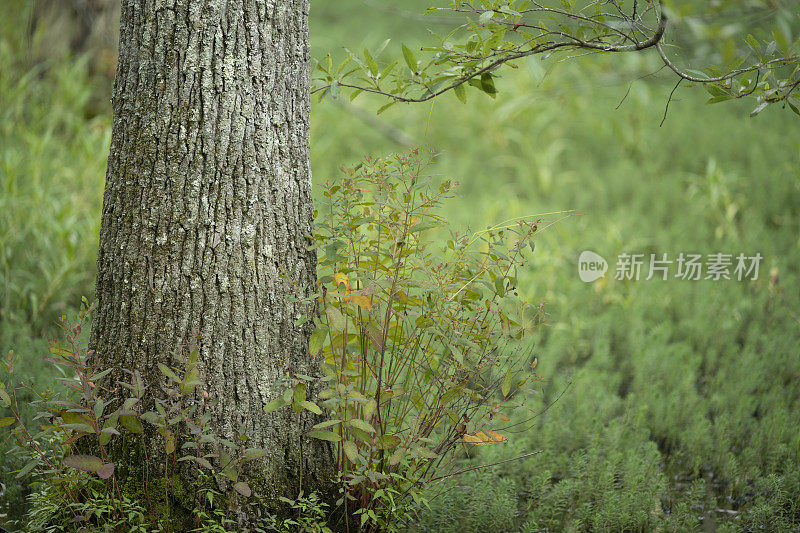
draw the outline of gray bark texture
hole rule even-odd
[[[156,364],[169,363],[181,346],[198,334],[202,389],[215,399],[213,423],[218,435],[231,440],[243,426],[249,446],[269,449],[269,456],[257,462],[248,479],[261,500],[278,505],[277,496],[296,497],[301,485],[305,493],[330,490],[333,468],[328,443],[300,436],[314,422],[284,409],[265,415],[262,407],[283,391],[286,372],[317,373],[308,353],[309,326],[294,326],[303,309],[289,295],[293,289],[307,294],[315,282],[316,254],[310,247],[312,203],[310,194],[308,72],[309,53],[308,0],[122,0],[119,61],[113,96],[113,129],[103,206],[96,291],[98,301],[89,345],[109,366],[138,370],[153,389],[164,379]]]

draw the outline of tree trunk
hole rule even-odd
[[[204,391],[220,402],[213,408],[216,433],[229,439],[242,427],[248,436],[248,446],[266,448],[271,453],[257,465],[255,489],[264,500],[276,502],[278,496],[296,497],[301,485],[305,492],[329,489],[333,470],[329,447],[317,440],[303,439],[302,459],[298,440],[310,421],[303,417],[301,427],[287,409],[264,415],[263,406],[283,391],[286,372],[316,373],[308,352],[309,326],[293,325],[303,311],[287,294],[290,285],[307,294],[315,282],[316,255],[310,248],[312,204],[310,195],[308,73],[308,0],[122,0],[119,61],[113,97],[113,130],[103,207],[96,290],[98,302],[89,346],[113,367],[139,370],[148,384],[162,381],[157,363],[170,363],[172,354],[199,332],[199,358]]]

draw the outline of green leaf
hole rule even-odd
[[[504,397],[507,397],[510,391],[512,381],[511,368],[507,372],[503,382],[501,386],[501,392]]]
[[[496,95],[497,91],[494,84],[493,77],[490,73],[484,72],[481,76],[480,82],[481,84],[481,89],[488,94],[493,97]]]
[[[314,403],[310,401],[305,401],[305,400],[299,402],[301,406],[315,414],[320,415],[322,414],[322,410]]]
[[[115,429],[118,422],[119,418],[118,412],[115,412],[107,418],[104,424],[99,437],[99,443],[103,446],[107,445],[110,441],[113,435],[119,435],[119,432]]]
[[[91,377],[91,381],[96,383],[98,382],[107,375],[111,372],[112,368],[109,368],[96,374]]]
[[[390,465],[394,466],[398,464],[403,458],[407,452],[406,448],[397,448],[391,456],[389,461]]]
[[[308,436],[318,439],[333,442],[338,442],[341,440],[341,436],[339,434],[329,431],[312,430],[308,434]]]
[[[328,306],[325,311],[330,325],[334,331],[340,332],[344,330],[346,325],[346,319],[342,313],[335,307],[331,306]]]
[[[367,48],[364,48],[363,53],[368,67],[373,77],[377,75],[378,71],[378,66]]]
[[[317,424],[312,427],[315,429],[321,429],[329,427],[340,424],[342,420],[338,419],[334,419],[332,420],[328,420]]]
[[[0,418],[0,427],[6,427],[11,425],[15,423],[17,420],[13,417],[2,417],[4,418]]]
[[[466,104],[467,103],[467,99],[466,90],[463,83],[458,85],[453,89],[454,93],[462,103]]]
[[[460,348],[454,345],[448,345],[450,352],[453,356],[453,357],[459,364],[463,364],[464,362],[464,358],[463,353]]]
[[[288,404],[287,403],[282,396],[274,399],[265,405],[263,409],[264,413],[269,413],[274,411]]]
[[[341,93],[341,89],[338,81],[334,80],[330,85],[329,89],[332,98],[337,99],[340,97]]]
[[[374,433],[375,431],[372,425],[362,420],[358,419],[353,419],[348,421],[348,424],[353,427],[369,433]]]
[[[162,363],[158,363],[158,367],[161,372],[166,376],[176,383],[180,383],[180,380],[174,372],[168,367]]]
[[[769,104],[769,102],[765,101],[760,104],[752,111],[750,113],[750,117],[753,117],[757,115],[766,108]]]
[[[356,463],[358,456],[358,452],[357,447],[354,442],[350,441],[345,441],[342,446],[345,453],[352,463]]]
[[[380,114],[387,109],[397,103],[397,100],[394,99],[389,102],[383,105],[378,109],[376,114]]]
[[[245,450],[241,460],[246,461],[258,459],[267,455],[268,454],[267,450],[263,449],[255,448],[250,448]]]
[[[73,352],[62,347],[58,346],[51,346],[49,349],[50,353],[61,357],[67,359],[71,358],[74,356]]]
[[[497,295],[501,298],[505,296],[505,278],[502,276],[498,276],[495,280],[495,287]]]
[[[420,446],[415,449],[418,456],[423,458],[432,459],[438,457],[438,454],[424,447]]]
[[[32,471],[41,461],[41,456],[37,456],[27,463],[25,465],[16,475],[15,477],[18,479],[23,477]]]
[[[198,380],[199,372],[198,367],[195,366],[185,375],[184,380],[180,384],[180,390],[181,394],[186,395],[191,394],[195,389],[195,388],[202,383]]]
[[[223,470],[223,474],[229,479],[234,482],[238,481],[238,477],[239,473],[238,469],[236,468],[236,464],[228,453],[223,451],[220,455],[220,465]]]
[[[160,419],[158,414],[152,411],[149,411],[142,414],[141,417],[142,420],[149,423],[153,425],[159,425]]]
[[[94,433],[93,427],[88,424],[80,423],[73,423],[69,424],[65,424],[61,427],[71,430],[86,433]]]
[[[365,419],[371,418],[377,406],[375,399],[370,399],[364,407],[363,415]]]
[[[442,223],[437,221],[428,221],[426,222],[421,222],[416,224],[410,229],[410,233],[415,233],[442,226]]]
[[[446,392],[442,396],[440,402],[441,405],[446,405],[460,395],[463,391],[463,387],[459,386],[451,388]]]
[[[319,354],[321,350],[328,335],[329,330],[327,326],[320,326],[315,329],[310,338],[309,345],[310,351],[310,355],[314,357]]]
[[[505,35],[506,28],[502,27],[493,32],[490,38],[486,40],[483,46],[483,54],[487,56],[491,55],[502,41]]]
[[[491,11],[486,11],[482,13],[479,17],[478,21],[481,25],[485,25],[489,23],[492,18],[494,14],[494,12],[490,10]]]
[[[402,50],[404,58],[409,68],[412,72],[417,73],[418,63],[416,58],[413,52],[407,47],[403,43]]]
[[[137,417],[130,415],[121,415],[119,418],[120,423],[130,432],[136,434],[142,433],[143,429],[142,425],[140,421]]]
[[[400,438],[394,435],[383,435],[378,438],[376,446],[379,449],[392,449],[398,446],[401,442]]]

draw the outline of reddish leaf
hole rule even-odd
[[[90,472],[97,472],[104,464],[101,459],[95,456],[87,455],[72,455],[63,459],[63,463],[67,466],[80,470]]]
[[[251,496],[252,491],[248,484],[242,482],[238,482],[233,485],[234,490],[235,490],[240,494],[246,497]]]
[[[106,479],[110,478],[113,474],[116,466],[112,463],[108,463],[103,465],[98,469],[97,468],[96,474],[102,479]]]

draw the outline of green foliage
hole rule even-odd
[[[677,76],[676,89],[682,82],[703,85],[712,96],[709,103],[754,96],[759,103],[750,116],[758,114],[770,104],[781,102],[800,116],[800,94],[796,90],[800,82],[800,40],[797,17],[792,9],[782,6],[768,14],[773,23],[758,25],[760,39],[748,32],[738,43],[730,37],[738,28],[716,22],[726,18],[726,12],[740,10],[736,2],[699,3],[695,2],[632,2],[625,6],[616,0],[577,2],[570,0],[539,2],[528,0],[456,0],[443,7],[430,7],[428,13],[457,15],[446,32],[434,35],[436,42],[416,52],[404,44],[400,45],[401,55],[381,60],[381,55],[391,40],[386,40],[376,49],[364,48],[360,54],[349,51],[344,60],[335,62],[329,54],[317,62],[314,93],[339,99],[342,89],[348,89],[351,102],[364,92],[385,96],[389,99],[377,112],[382,112],[397,102],[423,102],[451,90],[461,102],[467,103],[467,87],[472,87],[494,98],[498,91],[495,81],[503,64],[517,69],[519,59],[534,55],[637,52],[653,48],[658,52],[661,62]],[[726,38],[722,62],[719,56],[704,57],[705,67],[700,71],[683,69],[672,60],[664,49],[670,19],[675,15],[678,23],[701,28],[706,34],[698,46],[704,48],[722,33]],[[690,54],[697,60],[700,53]]]
[[[647,509],[646,530],[701,531],[711,519],[722,532],[765,526],[766,530],[791,531],[798,525],[797,468],[798,430],[791,420],[800,416],[797,381],[798,307],[797,227],[800,222],[800,157],[792,120],[776,108],[763,111],[754,121],[743,119],[750,107],[743,102],[706,107],[701,92],[680,90],[662,129],[663,103],[672,86],[657,76],[635,82],[619,108],[632,80],[660,68],[656,57],[626,55],[552,64],[530,59],[503,77],[504,95],[465,112],[456,98],[438,99],[432,107],[396,106],[380,116],[384,121],[414,136],[427,130],[427,142],[441,150],[434,171],[459,178],[462,196],[443,210],[450,223],[480,227],[512,216],[573,209],[577,214],[538,234],[533,268],[520,273],[519,284],[527,298],[544,298],[550,327],[538,329],[532,340],[540,374],[548,379],[540,402],[529,406],[538,410],[556,402],[533,423],[502,431],[509,439],[504,447],[484,447],[468,464],[486,464],[542,449],[535,460],[495,466],[481,477],[488,486],[513,479],[517,496],[509,511],[521,511],[511,528],[566,530],[575,523],[604,525],[610,532],[639,522]],[[596,250],[611,263],[620,252],[759,251],[766,257],[758,283],[656,281],[584,283],[577,278],[577,257],[583,249]],[[346,108],[315,104],[312,140],[314,176],[330,176],[337,160],[394,149],[391,139],[379,137]],[[447,509],[437,488],[420,520],[430,524]],[[454,482],[466,494],[470,485],[457,478]],[[750,23],[734,18],[726,20],[741,27]],[[550,214],[544,222],[555,222],[563,217]],[[330,136],[329,124],[336,124],[337,136]],[[474,526],[488,531],[490,522]],[[777,268],[775,284],[769,273]]]
[[[0,18],[0,354],[4,357],[11,348],[22,354],[15,363],[18,373],[29,383],[43,389],[55,386],[57,374],[51,366],[40,364],[39,354],[47,351],[46,335],[53,334],[53,322],[67,310],[77,308],[81,295],[92,295],[103,178],[110,136],[110,116],[91,116],[90,105],[93,88],[83,61],[35,62],[36,46],[43,27],[26,37],[32,3],[14,0],[7,3]],[[8,450],[9,443],[0,438],[0,488],[5,487],[0,500],[0,514],[20,515],[28,490],[9,473],[20,467]],[[29,405],[36,398],[28,392],[20,391],[21,416],[29,422],[36,410]],[[0,419],[9,416],[9,412],[0,405]]]
[[[104,171],[110,139],[110,121],[108,116],[88,117],[92,87],[83,61],[34,64],[29,58],[34,51],[24,46],[30,4],[14,1],[0,18],[0,324],[0,341],[3,345],[21,343],[27,335],[42,336],[62,313],[79,305],[81,295],[91,295],[96,258],[96,236],[99,230],[99,216],[97,209],[101,202]],[[29,38],[36,41],[36,34]]]
[[[510,479],[495,479],[490,475],[472,472],[454,478],[442,486],[436,487],[437,494],[429,503],[434,511],[422,514],[410,527],[409,531],[430,531],[458,533],[463,531],[486,532],[516,531],[515,524],[517,520],[517,487],[515,481]]]
[[[30,521],[24,522],[29,529],[40,523],[42,531],[50,531],[51,526],[69,524],[75,529],[103,528],[110,524],[124,524],[134,516],[145,532],[155,528],[165,532],[186,530],[187,524],[181,517],[189,510],[192,531],[226,532],[234,523],[226,514],[228,497],[216,488],[226,486],[247,499],[253,491],[239,476],[242,463],[264,456],[265,450],[246,447],[247,438],[243,434],[235,443],[210,433],[211,408],[216,401],[198,388],[197,349],[191,343],[173,357],[177,367],[159,363],[164,381],[156,384],[145,384],[138,371],[103,368],[100,357],[87,349],[80,333],[93,307],[86,303],[74,324],[62,323],[66,340],[62,343],[52,342],[47,360],[60,370],[67,393],[40,392],[16,383],[14,365],[17,359],[12,351],[2,365],[6,379],[0,383],[0,405],[11,412],[11,416],[0,418],[0,426],[11,432],[16,444],[10,451],[23,459],[15,477],[31,479],[37,488],[31,499]],[[37,421],[34,428],[23,419],[19,403],[18,390],[27,390],[37,397]],[[184,488],[182,480],[188,476],[196,486]],[[114,392],[120,388],[130,395],[122,399]],[[131,485],[140,486],[128,494]]]
[[[291,533],[296,531],[300,531],[304,533],[331,533],[331,529],[327,527],[326,523],[327,511],[327,504],[321,501],[317,495],[313,493],[306,497],[300,496],[294,500],[283,498],[281,500],[285,503],[293,510],[295,517],[291,518],[287,518],[281,521],[274,517],[268,521],[267,530],[282,533]]]

